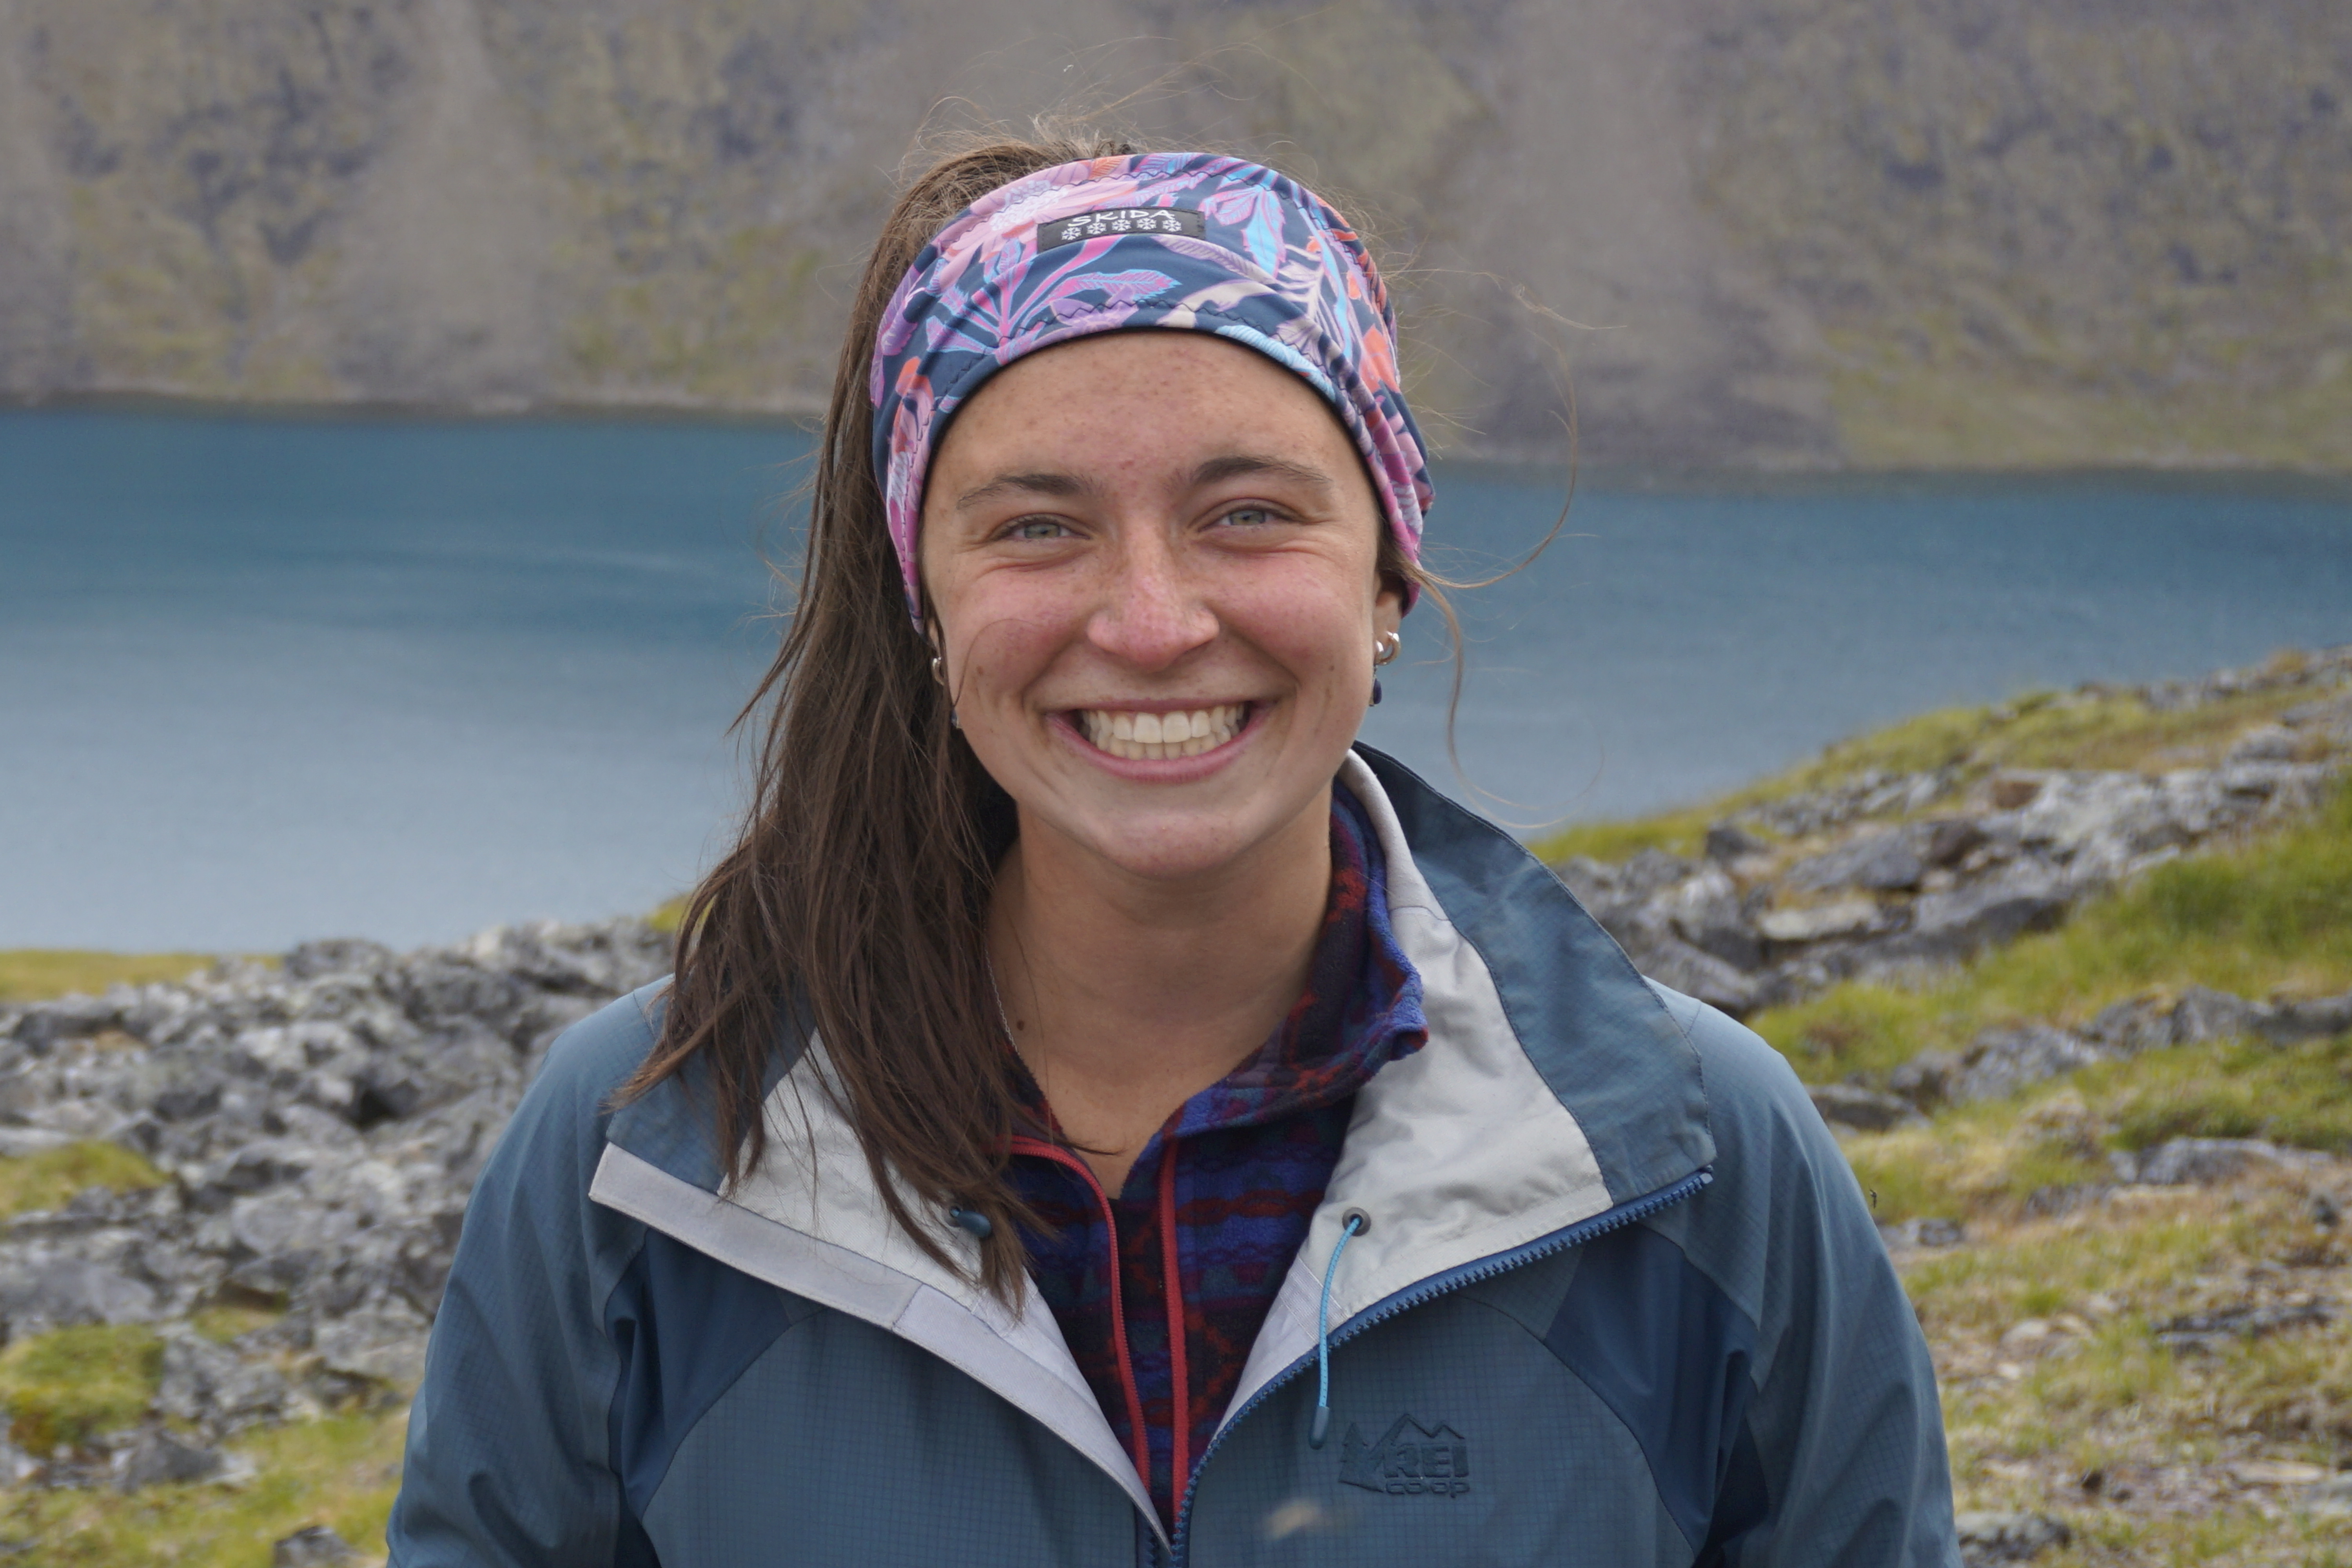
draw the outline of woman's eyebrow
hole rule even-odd
[[[1081,498],[1094,493],[1096,488],[1086,479],[1052,470],[1002,474],[958,496],[951,509],[959,513],[1013,493],[1047,496],[1061,499]]]
[[[1333,489],[1333,479],[1321,469],[1272,456],[1241,453],[1212,458],[1197,467],[1191,477],[1192,488],[1200,488],[1241,477],[1264,476],[1285,479],[1323,492]]]

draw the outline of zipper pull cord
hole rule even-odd
[[[1345,1218],[1342,1234],[1334,1247],[1325,1274],[1318,1311],[1318,1381],[1317,1404],[1308,1436],[1309,1447],[1320,1450],[1328,1438],[1330,1418],[1328,1404],[1329,1360],[1328,1317],[1332,1288],[1339,1260],[1349,1241],[1359,1232],[1368,1227],[1369,1218],[1360,1211],[1351,1211]]]

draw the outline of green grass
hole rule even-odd
[[[2233,1192],[2171,1191],[2102,1215],[2021,1226],[1990,1221],[1968,1248],[1908,1255],[1904,1279],[1937,1357],[1956,1490],[1960,1506],[2055,1513],[2076,1530],[2076,1543],[2037,1562],[2063,1564],[2324,1562],[2352,1557],[2352,1521],[2311,1519],[2280,1507],[2287,1496],[2232,1483],[2228,1467],[2252,1462],[2306,1464],[2332,1472],[2352,1460],[2352,1332],[2341,1322],[2295,1328],[2259,1339],[2225,1342],[2210,1353],[2175,1352],[2153,1331],[2175,1315],[2217,1304],[2327,1291],[2346,1260],[2337,1233],[2316,1223],[2300,1191],[2276,1184]],[[2105,1492],[2109,1480],[2136,1493],[2128,1502]],[[2100,1494],[2080,1484],[2093,1471],[2103,1477]],[[2021,1342],[2021,1323],[2040,1326],[2040,1336]]]
[[[2352,1037],[2303,1043],[2284,1049],[2254,1042],[2216,1042],[2152,1052],[2130,1061],[2100,1065],[2074,1074],[2074,1085],[2093,1115],[2107,1128],[2108,1146],[2138,1151],[2178,1137],[2252,1138],[2340,1155],[2352,1155]]]
[[[100,1434],[133,1425],[146,1413],[160,1377],[162,1344],[152,1329],[136,1324],[73,1326],[17,1342],[0,1353],[0,1405],[10,1413],[10,1440],[31,1453],[45,1454],[62,1444],[79,1447]]]
[[[2201,984],[2250,996],[2333,994],[2352,988],[2352,780],[2347,780],[2311,817],[2248,845],[2168,864],[2125,888],[2088,901],[2058,931],[2028,937],[1922,988],[1849,983],[1794,1006],[1770,1010],[1750,1021],[1811,1082],[1885,1071],[1923,1048],[1963,1047],[1983,1027],[2028,1018],[2082,1024],[2112,1001]]]
[[[244,1305],[227,1304],[201,1309],[191,1317],[191,1324],[201,1336],[218,1343],[226,1343],[247,1333],[272,1325],[283,1318],[284,1313],[271,1309]]]
[[[257,1479],[235,1488],[210,1483],[153,1487],[127,1497],[104,1490],[0,1493],[0,1535],[30,1544],[8,1562],[37,1568],[268,1568],[273,1542],[311,1524],[328,1524],[362,1552],[381,1559],[406,1426],[405,1411],[337,1415],[247,1434],[226,1445],[253,1460]]]
[[[0,1218],[58,1207],[80,1192],[94,1186],[126,1192],[161,1185],[168,1179],[141,1155],[116,1143],[93,1141],[75,1143],[21,1158],[0,1158]]]
[[[131,954],[97,951],[28,949],[0,951],[0,1003],[22,1003],[46,1000],[70,994],[98,994],[115,984],[137,984],[178,981],[215,962],[211,955],[184,952]]]

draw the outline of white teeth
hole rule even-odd
[[[1130,760],[1164,760],[1201,754],[1230,742],[1237,734],[1248,711],[1246,704],[1227,704],[1207,709],[1161,714],[1127,710],[1079,710],[1075,716],[1090,743],[1108,753]]]

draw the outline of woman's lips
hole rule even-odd
[[[1199,755],[1232,742],[1246,726],[1253,705],[1244,702],[1213,705],[1192,710],[1164,712],[1111,709],[1082,709],[1070,711],[1073,728],[1094,747],[1112,756],[1132,761],[1164,761]]]

